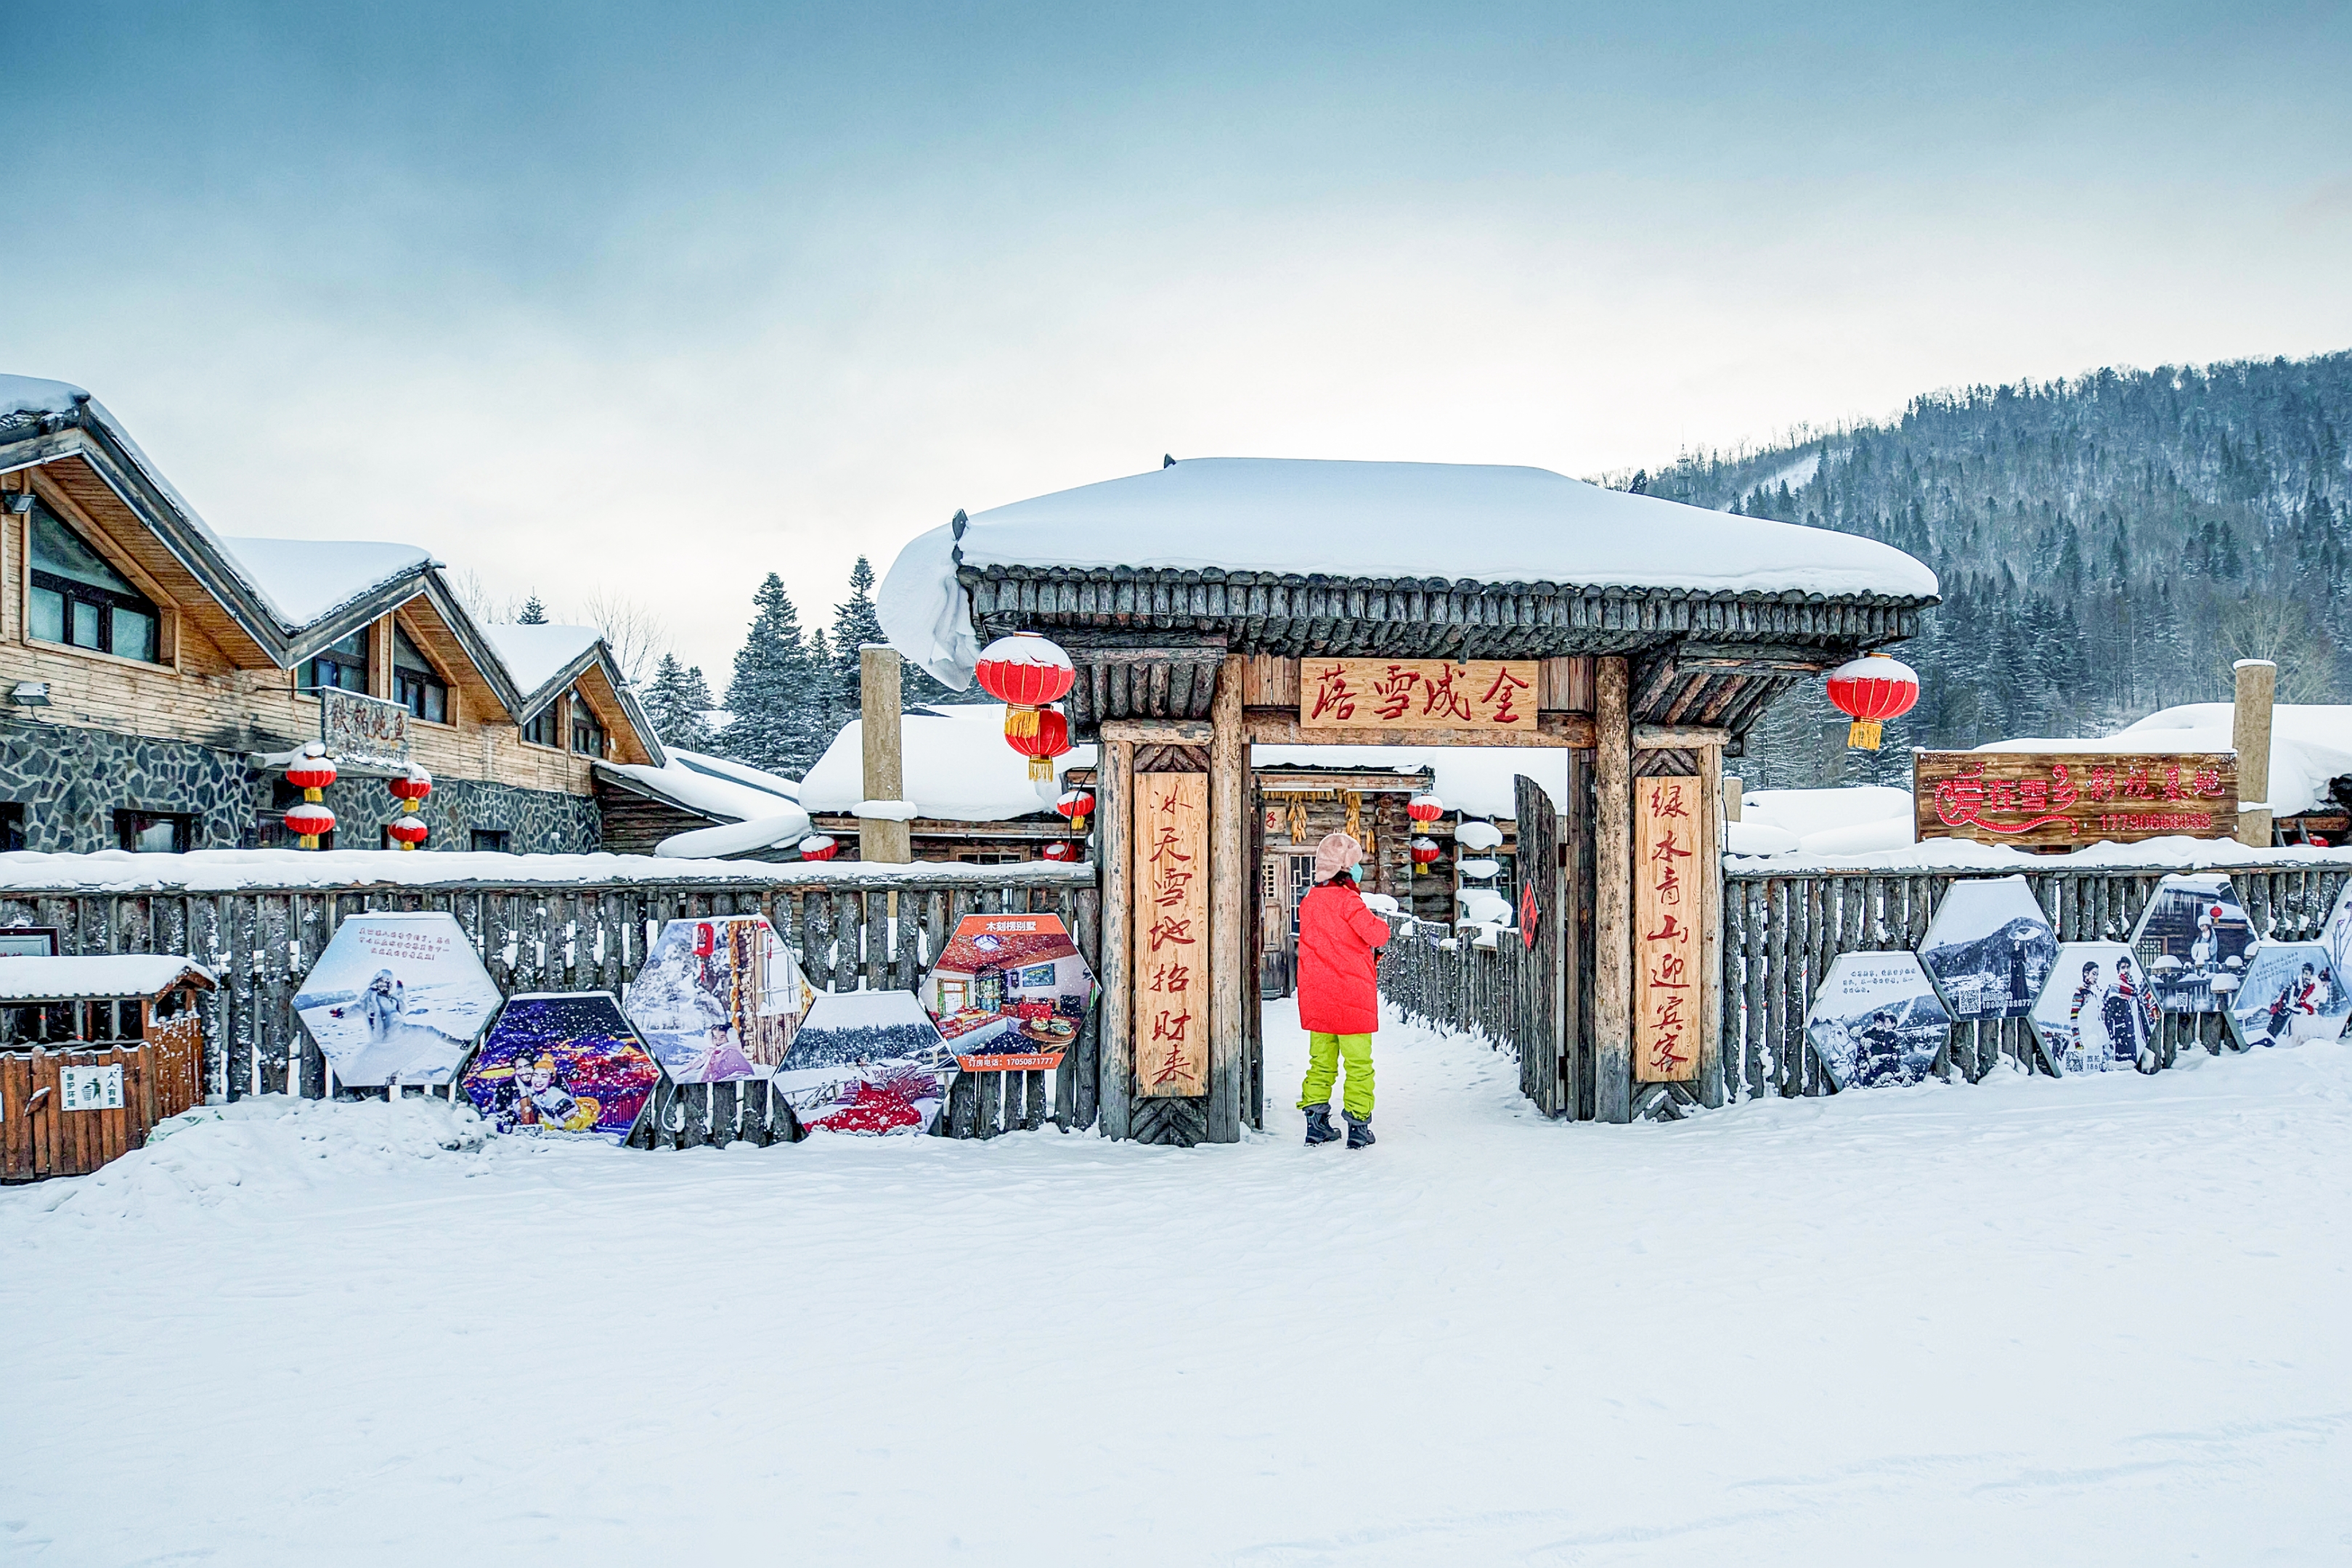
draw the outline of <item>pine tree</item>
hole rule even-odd
[[[644,705],[663,743],[692,751],[711,751],[714,736],[706,714],[713,705],[700,668],[683,668],[673,655],[665,653],[646,692]]]
[[[803,636],[798,616],[779,576],[771,571],[754,595],[755,613],[737,657],[726,704],[733,716],[724,739],[728,755],[758,767],[798,779],[823,753],[834,731],[829,698],[830,676]]]
[[[518,617],[519,624],[541,625],[548,623],[548,617],[541,599],[534,592],[530,595]]]
[[[876,577],[866,556],[857,557],[849,575],[850,596],[835,607],[831,643],[836,699],[842,705],[844,719],[856,716],[862,708],[862,646],[886,642],[871,598]]]

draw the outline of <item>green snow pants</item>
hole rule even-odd
[[[1309,1031],[1309,1064],[1301,1091],[1300,1108],[1327,1103],[1344,1059],[1347,1071],[1342,1103],[1345,1114],[1361,1120],[1370,1117],[1374,1103],[1374,1071],[1371,1054],[1371,1035],[1365,1033],[1342,1035],[1318,1031]]]

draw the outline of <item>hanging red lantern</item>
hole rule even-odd
[[[1410,851],[1416,874],[1425,873],[1428,867],[1439,858],[1442,852],[1440,846],[1434,841],[1425,837],[1417,837],[1411,841]]]
[[[827,835],[817,834],[805,837],[799,841],[800,857],[804,861],[825,862],[833,859],[839,853],[839,844],[835,839]]]
[[[314,803],[321,800],[323,789],[334,783],[338,776],[334,762],[323,755],[323,745],[315,742],[309,744],[288,768],[286,775],[289,784],[303,789],[304,800]]]
[[[387,834],[404,851],[414,851],[426,840],[429,831],[427,825],[415,818],[404,816],[396,819],[386,827]]]
[[[425,769],[412,765],[405,775],[391,779],[388,784],[389,791],[403,802],[403,811],[407,814],[415,814],[422,800],[430,795],[433,786],[431,777]]]
[[[1072,789],[1062,794],[1055,802],[1055,810],[1067,819],[1074,832],[1082,833],[1086,832],[1087,821],[1094,811],[1097,801],[1090,790]]]
[[[1007,705],[1005,729],[1008,739],[1034,734],[1040,722],[1040,709],[1066,695],[1075,682],[1075,668],[1067,653],[1051,640],[1024,631],[997,639],[981,652],[975,669],[976,681],[986,693]]]
[[[1013,749],[1029,757],[1028,776],[1034,783],[1050,784],[1055,776],[1052,759],[1067,753],[1070,748],[1066,721],[1058,710],[1048,708],[1036,712],[1034,732],[1021,734],[1013,732],[1008,726],[1006,739]]]
[[[317,850],[320,835],[332,831],[337,821],[331,810],[320,804],[306,801],[295,804],[287,810],[283,819],[287,829],[299,836],[300,848],[308,850]]]
[[[1433,793],[1420,793],[1411,798],[1407,806],[1408,816],[1415,823],[1425,823],[1435,821],[1444,814],[1444,808],[1441,800]]]
[[[1079,857],[1079,847],[1070,840],[1049,841],[1041,852],[1042,859],[1057,862],[1076,862]]]
[[[1883,721],[1908,713],[1920,695],[1917,675],[1910,667],[1884,653],[1874,652],[1841,665],[1827,676],[1827,693],[1833,706],[1850,716],[1849,747],[1874,750],[1881,747]]]

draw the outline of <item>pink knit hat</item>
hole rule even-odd
[[[1315,874],[1317,882],[1326,881],[1342,872],[1360,864],[1363,858],[1362,849],[1354,839],[1342,832],[1333,832],[1323,838],[1317,847]]]

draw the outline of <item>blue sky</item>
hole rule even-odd
[[[1588,476],[1900,405],[1913,392],[1970,382],[2352,346],[2352,12],[2344,7],[1346,7],[436,6],[211,5],[0,6],[7,138],[0,369],[80,382],[106,400],[224,532],[414,539],[488,584],[574,610],[600,585],[639,599],[721,683],[759,573],[781,570],[806,614],[826,615],[854,554],[877,559],[950,514],[1155,465],[1162,452],[1524,462]]]

